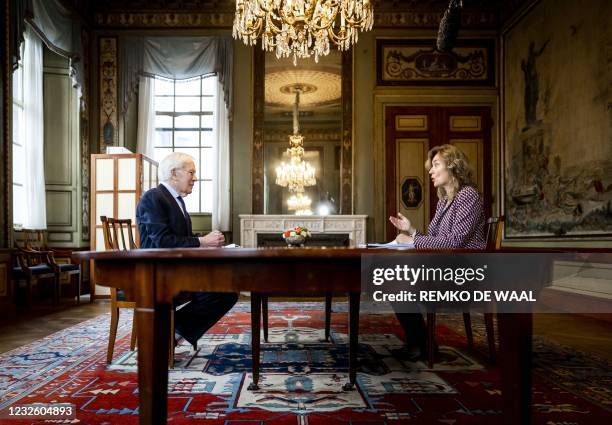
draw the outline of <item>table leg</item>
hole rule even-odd
[[[251,292],[251,312],[252,334],[252,372],[253,380],[251,384],[249,384],[248,389],[253,391],[259,389],[258,385],[260,361],[260,331],[261,309],[261,294]]]
[[[499,357],[502,380],[502,389],[504,420],[506,424],[530,425],[531,420],[532,348],[532,314],[497,314],[498,321],[500,344]]]
[[[94,260],[89,260],[89,281],[90,289],[89,287],[90,299],[90,303],[94,303],[95,301],[95,279],[94,275],[95,271]],[[83,269],[82,272],[84,271]]]
[[[349,295],[349,382],[342,387],[346,391],[354,389],[356,381],[356,372],[357,360],[358,342],[359,320],[360,298],[360,293],[356,292],[351,292]]]
[[[329,342],[330,338],[331,322],[331,316],[332,298],[332,294],[328,292],[328,293],[325,294],[325,342]]]
[[[267,344],[268,340],[268,297],[267,295],[263,295],[261,296],[262,304],[262,316],[264,340]]]
[[[139,421],[141,425],[166,424],[167,420],[168,363],[170,322],[170,311],[172,307],[170,303],[161,303],[156,300],[156,291],[154,267],[152,264],[145,264],[138,267],[136,277],[137,284],[136,297],[136,315],[138,334],[138,371],[140,404],[139,409]]]

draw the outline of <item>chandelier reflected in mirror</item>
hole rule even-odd
[[[293,109],[293,134],[289,136],[290,146],[286,152],[289,157],[289,163],[283,162],[276,169],[276,184],[288,188],[290,192],[296,192],[288,201],[288,210],[296,211],[296,215],[308,215],[312,214],[310,209],[311,201],[309,197],[303,194],[305,187],[316,185],[316,169],[309,163],[304,160],[303,136],[299,134],[299,123],[298,119],[300,94],[303,90],[302,85],[296,84],[290,88],[295,92],[295,101]]]
[[[295,211],[295,215],[313,215],[311,208],[312,200],[301,192],[291,196],[288,200],[288,210]]]
[[[293,62],[295,66],[297,58],[307,58],[314,54],[316,62],[320,56],[329,54],[331,40],[342,52],[358,41],[358,32],[371,30],[373,23],[373,8],[371,0],[236,0],[236,12],[233,27],[233,38],[242,40],[247,45],[255,45],[259,37],[262,39],[262,48],[267,51],[276,51],[276,58],[293,56]]]

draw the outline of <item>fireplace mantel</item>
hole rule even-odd
[[[257,233],[281,233],[285,230],[298,226],[306,227],[313,233],[349,234],[349,246],[354,247],[354,246],[366,243],[366,215],[339,215],[317,216],[275,215],[240,215],[240,245],[243,247],[257,247]]]

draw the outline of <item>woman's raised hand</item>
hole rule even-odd
[[[409,232],[412,228],[411,223],[407,218],[400,213],[398,211],[398,213],[397,217],[390,216],[389,219],[390,221],[398,230],[403,231]]]

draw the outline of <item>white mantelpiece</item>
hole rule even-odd
[[[240,215],[240,245],[243,247],[257,247],[257,233],[278,233],[279,235],[285,230],[300,226],[305,227],[313,233],[342,234],[348,234],[351,247],[366,243],[366,215],[340,215],[318,216],[274,215]]]

